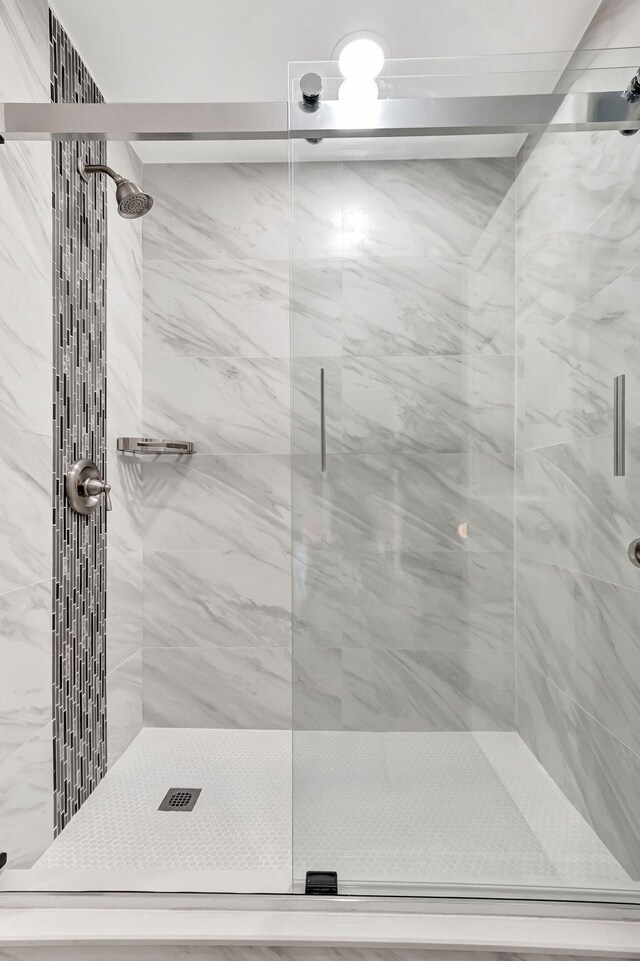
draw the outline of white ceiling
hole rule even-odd
[[[225,0],[73,0],[53,0],[53,7],[108,101],[204,101],[287,100],[288,62],[330,60],[336,44],[345,35],[359,31],[374,31],[386,40],[390,58],[420,58],[476,56],[575,49],[599,5],[599,0]],[[192,162],[196,160],[286,160],[286,144],[252,143],[232,144],[136,143],[136,149],[144,162]]]

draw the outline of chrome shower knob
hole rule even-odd
[[[66,494],[72,509],[78,513],[86,515],[94,513],[100,505],[100,498],[104,497],[105,507],[108,512],[112,509],[110,494],[111,486],[102,479],[97,465],[91,459],[82,459],[75,462],[67,473],[65,483]]]

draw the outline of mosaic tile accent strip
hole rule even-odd
[[[106,188],[102,177],[93,177],[86,185],[75,171],[79,150],[90,162],[105,163],[105,144],[96,142],[52,144],[54,379],[53,416],[53,723],[55,834],[59,833],[95,788],[106,771],[106,523],[103,505],[93,516],[79,516],[69,508],[64,491],[65,472],[76,459],[90,456],[105,475],[106,361],[105,336],[106,302]],[[100,102],[104,99],[60,24],[50,11],[51,96],[52,102]]]

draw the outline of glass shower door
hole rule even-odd
[[[637,149],[615,131],[543,135],[481,135],[291,141],[294,885],[303,891],[309,874],[337,872],[339,893],[548,893],[634,890],[637,874],[628,843],[639,827],[626,805],[640,786],[639,762],[621,718],[609,743],[610,697],[592,678],[606,672],[603,653],[637,679],[637,664],[627,642],[631,622],[619,624],[588,578],[601,576],[591,543],[623,557],[619,601],[637,614],[638,583],[625,556],[632,525],[629,482],[612,477],[613,376],[631,370],[609,346],[631,321],[618,316],[607,295],[588,321],[572,313],[640,259],[618,216],[626,203],[635,214],[635,189],[627,171],[638,163]],[[379,82],[380,97],[456,94],[455,68],[424,64],[410,77],[405,65],[388,64]],[[601,446],[579,467],[571,444],[586,426],[577,410],[585,397],[593,406],[592,426]],[[592,471],[602,462],[601,494],[578,495],[579,470]],[[517,77],[521,89],[554,89],[549,73]],[[327,97],[334,100],[339,82],[334,65],[320,65]],[[476,72],[477,93],[494,93],[505,78]],[[629,310],[632,276],[618,281]],[[607,816],[604,798],[610,784],[617,811]],[[540,454],[535,437],[544,435],[544,444],[569,443]],[[568,406],[574,408],[572,433],[563,430]],[[604,530],[602,518],[613,508],[619,518]],[[564,321],[566,336],[554,345],[557,321]],[[579,553],[591,555],[592,567],[577,567]],[[601,752],[618,753],[610,771]],[[600,335],[598,350],[586,345]]]
[[[491,792],[476,804],[484,779],[496,778],[472,731],[508,731],[514,726],[514,671],[512,582],[513,502],[515,160],[488,143],[497,156],[474,157],[473,137],[462,144],[399,139],[293,142],[292,209],[294,692],[294,844],[296,884],[301,885],[308,870],[337,870],[341,885],[362,890],[465,879],[471,859],[483,873],[482,856],[502,831],[499,819],[491,820]],[[402,83],[416,87],[418,79],[404,77]]]

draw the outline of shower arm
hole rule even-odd
[[[99,173],[106,173],[117,185],[125,182],[126,178],[115,172],[112,168],[105,164],[92,164],[86,163],[79,158],[77,166],[79,174],[85,182],[89,183],[89,179],[88,174]]]

